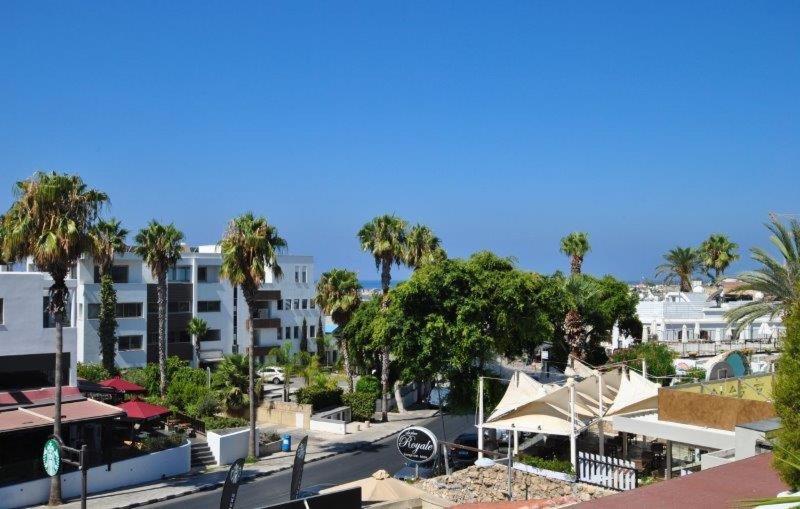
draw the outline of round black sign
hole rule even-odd
[[[429,430],[425,428],[416,426],[404,429],[399,434],[397,440],[397,447],[400,454],[405,458],[410,461],[418,463],[424,463],[436,457],[438,450],[438,441],[435,435]]]

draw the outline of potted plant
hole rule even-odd
[[[279,435],[273,431],[266,432],[261,432],[259,439],[259,455],[261,456],[278,452],[281,450],[281,439]]]

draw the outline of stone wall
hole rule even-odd
[[[312,406],[309,404],[303,404],[288,402],[266,400],[261,403],[257,409],[257,422],[273,424],[284,427],[294,427],[307,430],[310,429],[310,421],[312,413]]]

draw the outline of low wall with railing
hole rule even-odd
[[[314,431],[320,431],[343,435],[347,434],[347,424],[352,420],[350,407],[345,406],[339,407],[323,412],[318,413],[311,416],[310,429]]]
[[[110,470],[104,465],[90,468],[87,473],[88,493],[95,493],[148,482],[186,473],[191,469],[191,457],[190,444],[187,440],[184,445],[112,463]],[[47,503],[51,481],[50,477],[22,483],[0,487],[0,499],[3,507],[13,508],[33,506]],[[79,497],[81,493],[81,473],[77,471],[62,475],[62,496],[66,499]]]

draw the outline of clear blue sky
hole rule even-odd
[[[288,241],[292,252],[316,255],[320,269],[342,266],[359,270],[362,278],[377,278],[371,259],[359,251],[355,231],[372,216],[389,211],[433,227],[453,257],[484,249],[517,257],[522,267],[545,272],[569,266],[558,250],[559,237],[574,229],[589,231],[593,250],[586,260],[587,271],[634,279],[652,275],[662,253],[671,246],[696,244],[713,231],[726,232],[744,247],[767,243],[763,224],[769,211],[800,214],[800,2],[282,2],[28,2],[0,2],[0,208],[8,207],[12,183],[40,169],[76,172],[112,197],[111,213],[136,230],[152,217],[177,223],[192,244],[216,242],[229,217],[249,209],[269,217]]]

